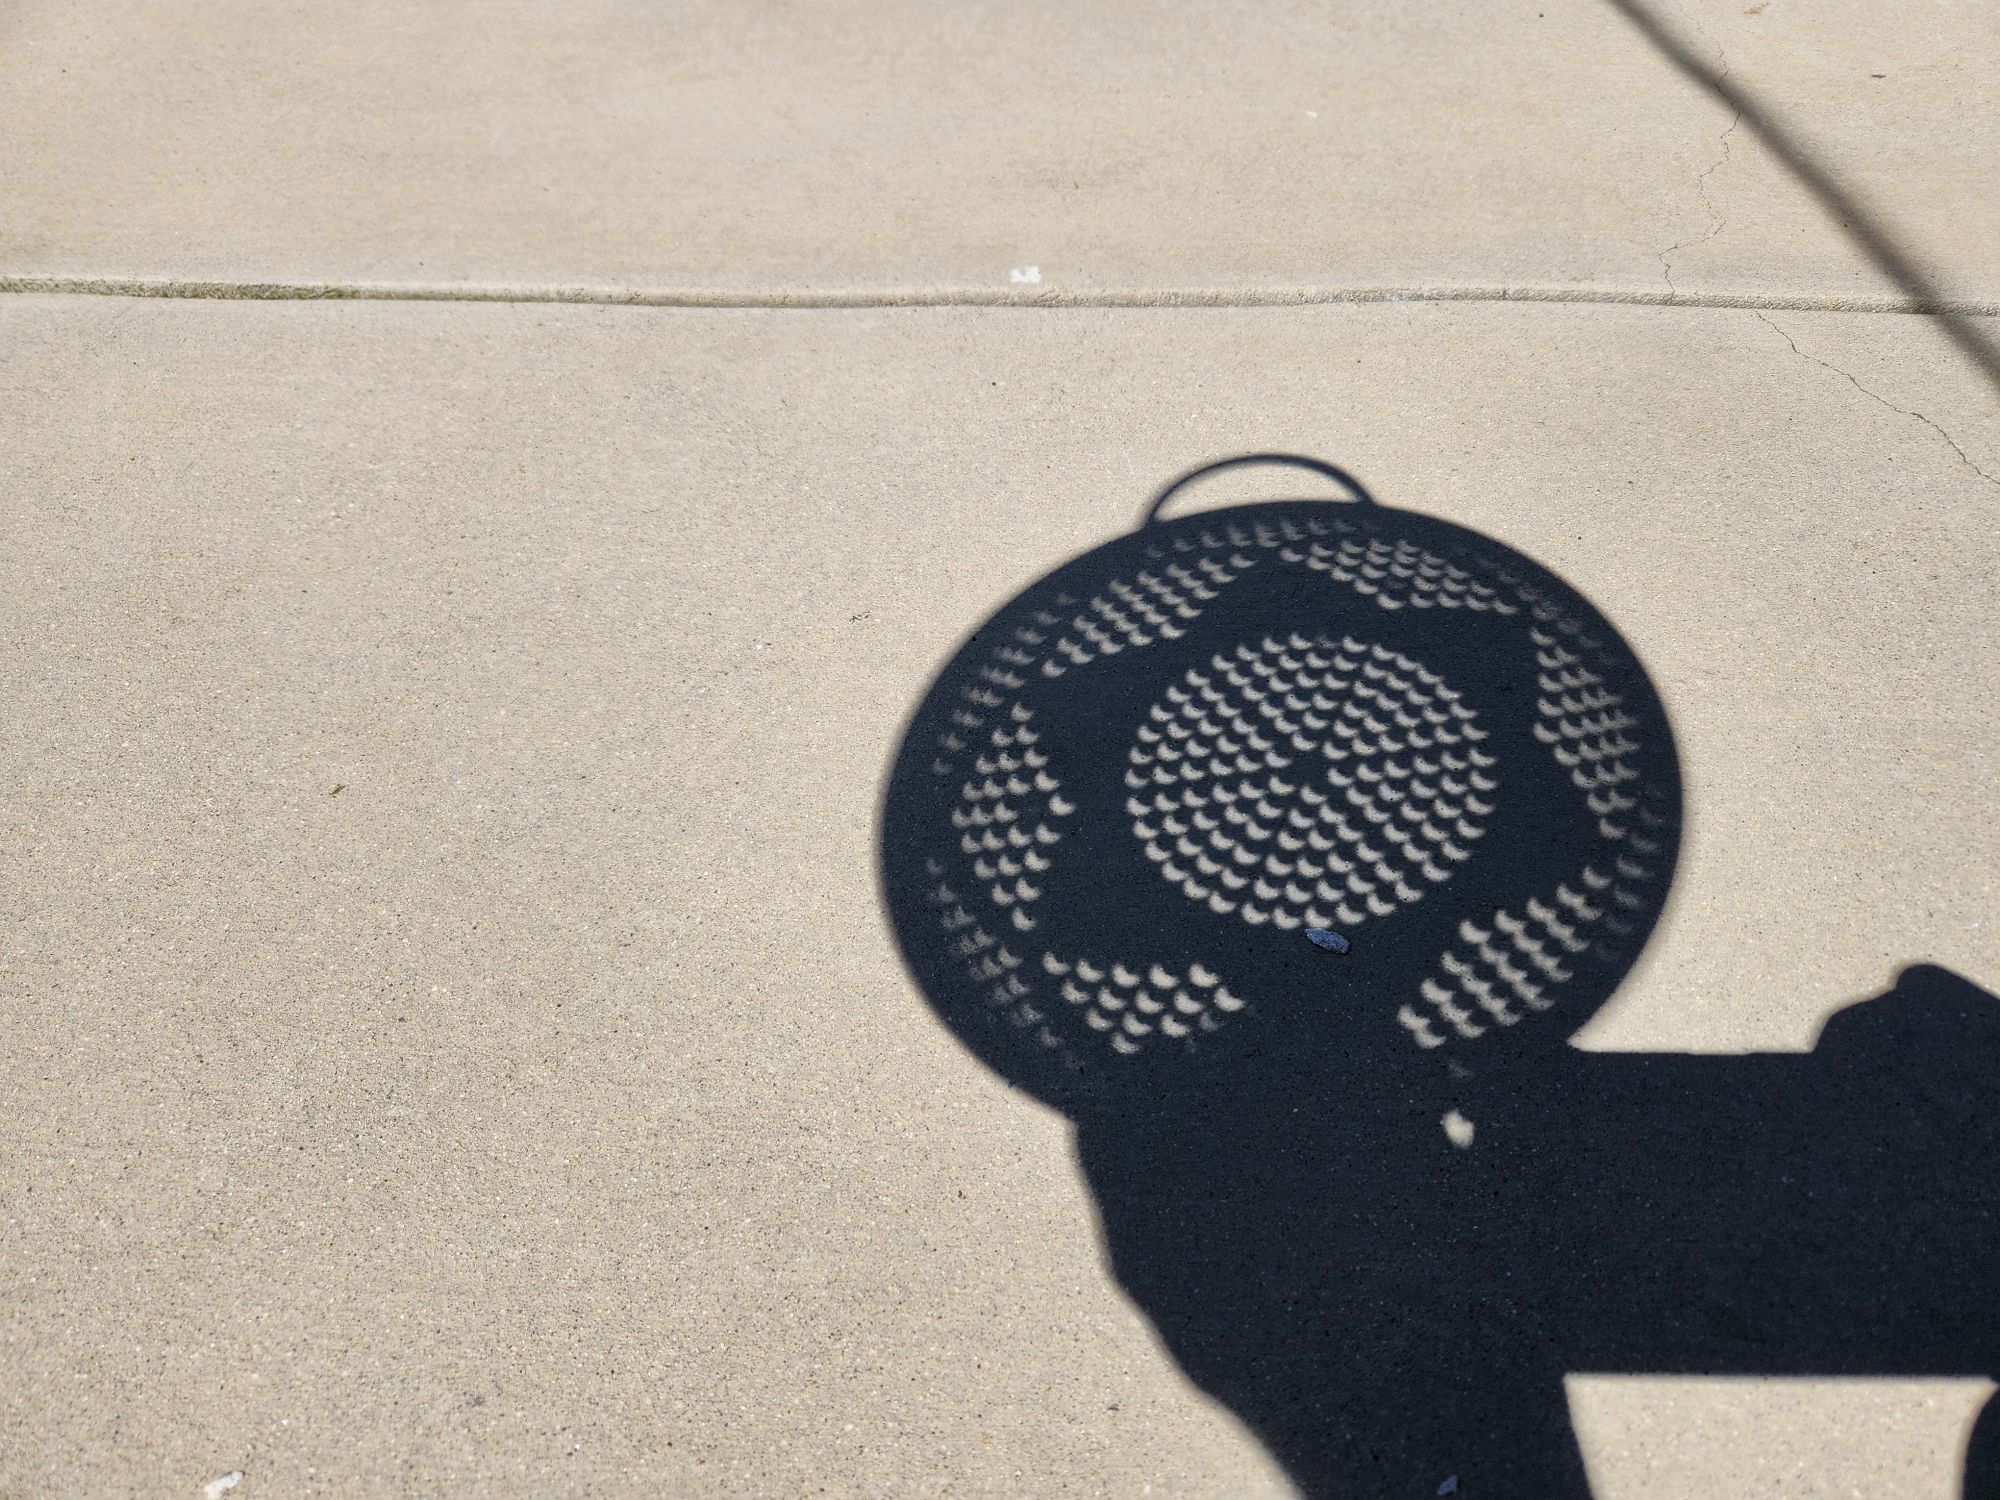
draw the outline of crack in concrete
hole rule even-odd
[[[1681,8],[1681,16],[1714,52],[1720,71],[1698,60],[1684,38],[1664,25],[1645,0],[1605,0],[1680,74],[1732,110],[1879,271],[1909,297],[1929,305],[1945,301],[1938,276],[1901,245],[1894,231],[1808,151],[1753,93],[1732,81],[1721,47]],[[2000,391],[2000,345],[1984,330],[1956,311],[1938,310],[1939,327],[1996,389]],[[1675,300],[1670,289],[1665,300]]]
[[[1680,251],[1707,243],[1716,237],[1723,225],[1724,219],[1716,206],[1708,185],[1715,172],[1731,158],[1730,137],[1742,122],[1743,110],[1739,107],[1734,109],[1730,123],[1718,137],[1722,153],[1696,178],[1696,185],[1710,222],[1707,232],[1697,238],[1684,239],[1657,252],[1663,274],[1670,292],[1677,292],[1674,282],[1671,258]],[[1712,50],[1716,65],[1715,81],[1719,86],[1730,77],[1731,69],[1724,49],[1679,0],[1675,0],[1675,8],[1692,30]]]
[[[1681,250],[1706,244],[1718,235],[1724,223],[1724,217],[1717,207],[1709,187],[1709,180],[1731,157],[1730,137],[1742,122],[1741,109],[1734,112],[1730,123],[1718,138],[1722,151],[1696,179],[1697,188],[1710,221],[1708,232],[1696,238],[1684,239],[1657,253],[1670,292],[1678,293],[1673,278],[1672,257]]]
[[[1959,463],[1990,485],[2000,489],[2000,479],[1988,473],[1974,462],[1949,432],[1922,412],[1898,406],[1863,384],[1850,372],[1801,350],[1789,332],[1761,310],[1752,309],[1754,315],[1780,335],[1794,354],[1806,361],[1845,378],[1857,391],[1892,412],[1915,419],[1932,430],[1951,448]]]
[[[1718,66],[1717,80],[1728,78],[1730,69],[1724,49],[1680,0],[1674,0],[1674,7],[1688,25],[1713,52]]]

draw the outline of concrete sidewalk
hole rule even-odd
[[[1596,599],[1644,656],[1675,722],[1690,810],[1677,897],[1644,962],[1585,1040],[1602,1049],[1806,1049],[1827,1015],[1924,959],[1996,985],[1995,386],[1935,319],[1882,311],[1910,293],[1610,7],[1548,3],[1187,16],[1161,9],[756,13],[512,6],[463,14],[23,6],[7,22],[0,279],[15,287],[209,284],[201,296],[0,295],[0,474],[9,781],[0,1234],[0,1492],[182,1495],[239,1472],[237,1494],[1246,1495],[1288,1492],[1253,1440],[1190,1386],[1107,1275],[1064,1122],[992,1078],[930,1015],[883,925],[873,856],[877,799],[905,717],[966,630],[1061,560],[1126,530],[1161,482],[1211,456],[1266,448],[1322,454],[1363,475],[1381,498],[1500,537]],[[2000,54],[1980,6],[1805,11],[1778,1],[1687,8],[1672,24],[1788,117],[1988,342],[2000,135],[1979,90]],[[1983,1380],[1681,1381],[1575,1379],[1571,1404],[1601,1496],[1950,1496]],[[856,300],[1309,300],[1317,306],[783,307],[828,291]],[[556,288],[741,308],[471,303]],[[447,300],[241,300],[268,283]],[[1275,493],[1252,475],[1212,499]]]
[[[240,1],[200,7],[107,1],[16,6],[0,56],[6,186],[0,272],[26,276],[592,289],[781,298],[809,291],[1049,295],[1495,289],[1864,301],[1898,292],[1734,111],[1670,64],[1613,0],[1432,0],[1204,13],[1164,4],[798,7],[489,4],[463,10],[370,0],[334,12]],[[2000,148],[1985,84],[2000,67],[2000,15],[1979,4],[1690,0],[1646,9],[1694,65],[1765,102],[1822,167],[1894,226],[1949,296],[1997,304]]]

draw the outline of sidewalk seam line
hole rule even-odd
[[[1821,294],[1595,288],[1555,285],[1352,285],[1213,288],[1022,290],[995,287],[739,289],[328,281],[254,281],[0,273],[0,293],[223,301],[377,301],[599,305],[701,310],[815,310],[965,307],[1055,309],[1248,308],[1407,303],[1531,303],[2000,317],[2000,299],[1923,299],[1894,294]]]

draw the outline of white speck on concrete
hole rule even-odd
[[[1473,1142],[1475,1134],[1475,1125],[1458,1111],[1454,1109],[1446,1114],[1442,1120],[1444,1132],[1453,1145],[1461,1149],[1469,1148]]]
[[[241,1471],[231,1471],[207,1482],[202,1488],[206,1500],[220,1500],[223,1495],[238,1486],[244,1477]]]
[[[1041,274],[1038,266],[1014,267],[1010,272],[1010,284],[1039,284],[1041,280]]]

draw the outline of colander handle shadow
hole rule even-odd
[[[1300,455],[1283,453],[1256,453],[1235,456],[1198,467],[1183,474],[1165,486],[1149,504],[1142,519],[1142,527],[1154,524],[1163,508],[1176,493],[1194,481],[1227,469],[1255,465],[1272,465],[1303,469],[1331,480],[1348,492],[1355,502],[1372,505],[1377,503],[1363,484],[1347,471],[1327,462]]]

